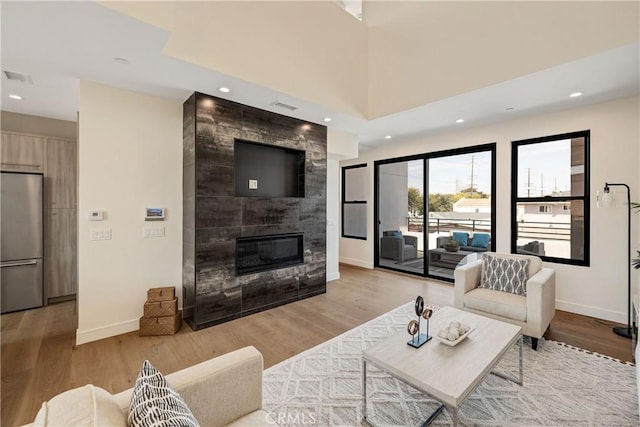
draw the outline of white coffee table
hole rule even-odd
[[[454,347],[448,346],[433,339],[417,349],[405,344],[411,337],[405,332],[395,334],[363,351],[363,421],[367,424],[374,425],[367,415],[367,364],[372,364],[394,377],[427,394],[442,403],[422,425],[428,425],[445,407],[451,412],[454,426],[458,423],[458,409],[489,372],[521,385],[523,380],[523,344],[521,328],[511,324],[448,307],[443,307],[435,312],[430,321],[429,335],[434,335],[444,326],[448,326],[450,321],[457,320],[474,328],[467,338]],[[519,377],[515,378],[492,370],[506,352],[515,342],[519,342]],[[427,325],[423,319],[423,329]]]

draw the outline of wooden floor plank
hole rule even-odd
[[[1,422],[3,426],[23,425],[32,421],[42,401],[64,390],[91,383],[117,393],[133,386],[143,360],[148,359],[159,369],[167,374],[248,345],[254,345],[263,355],[267,368],[351,329],[421,295],[427,304],[438,306],[453,305],[453,288],[450,284],[382,270],[371,270],[341,265],[341,279],[328,283],[327,293],[199,331],[193,331],[186,325],[174,336],[140,337],[134,332],[86,344],[73,348],[75,337],[75,302],[68,301],[38,309],[2,315]],[[548,338],[627,361],[631,360],[631,341],[611,333],[613,323],[565,312],[558,311],[547,334]]]

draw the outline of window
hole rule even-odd
[[[342,237],[367,240],[367,225],[366,218],[367,204],[366,200],[368,187],[367,182],[367,164],[359,164],[361,165],[348,166],[342,168]]]
[[[512,253],[536,254],[546,261],[587,266],[589,262],[589,150],[590,133],[588,130],[572,133],[512,142]]]

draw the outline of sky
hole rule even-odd
[[[474,187],[478,190],[485,193],[490,194],[491,190],[491,152],[483,152],[479,153],[467,154],[428,159],[429,175],[429,184],[431,193],[454,194],[460,189],[469,187],[471,183],[471,166],[473,157],[473,175]],[[410,161],[408,166],[409,182],[409,187],[414,187],[423,190],[423,179],[422,160]]]
[[[561,191],[570,190],[570,160],[571,150],[570,139],[520,146],[518,153],[518,188],[519,196],[527,196],[528,189],[530,197],[550,194],[553,190]],[[486,152],[476,153],[428,159],[430,193],[455,194],[458,190],[469,187],[471,182],[471,165],[473,160],[474,188],[486,194],[491,194],[491,152]],[[422,160],[408,161],[409,187],[416,187],[423,193],[423,175]]]

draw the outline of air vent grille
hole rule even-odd
[[[286,109],[290,111],[294,111],[298,109],[299,108],[288,104],[277,101],[272,102],[270,105]]]
[[[6,71],[3,71],[7,79],[10,80],[19,82],[32,85],[33,83],[31,76],[13,72],[8,71],[4,70]]]

